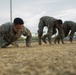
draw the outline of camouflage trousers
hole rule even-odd
[[[56,45],[56,41],[59,45],[60,43],[60,39],[63,45],[64,43],[64,37],[63,37],[59,35],[58,34],[55,38],[54,42]]]

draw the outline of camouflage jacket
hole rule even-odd
[[[76,29],[76,23],[72,21],[65,21],[63,24],[63,28],[69,28],[71,31],[73,27],[74,28]]]
[[[17,41],[21,36],[22,35],[26,36],[26,46],[30,46],[31,42],[31,39],[32,35],[30,31],[30,30],[25,27],[24,26],[20,33],[16,33],[14,32],[12,27],[13,23],[8,22],[6,23],[1,25],[0,28],[0,37],[1,37],[7,42],[11,44],[13,44],[13,42]],[[1,39],[0,42],[2,42]]]
[[[46,16],[42,17],[39,19],[41,20],[45,23],[42,25],[49,27],[53,27],[55,25],[56,19],[52,17]]]
[[[65,38],[69,34],[70,35],[70,41],[72,42],[72,39],[73,39],[74,34],[76,32],[76,22],[73,22],[73,21],[66,21],[63,23],[63,29],[65,34]],[[71,31],[71,32],[70,31]],[[69,33],[70,32],[70,33]]]

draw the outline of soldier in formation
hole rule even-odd
[[[70,39],[69,39],[72,44],[74,34],[76,31],[76,23],[72,21],[65,21],[62,26],[62,28],[64,32],[64,37],[65,37],[69,35]],[[60,43],[61,38],[59,34],[55,39],[54,43],[55,42],[56,44],[56,42]],[[64,39],[63,37],[62,41]],[[71,32],[70,33],[70,31],[71,31]]]
[[[46,44],[45,37],[48,37],[48,41],[51,45],[51,39],[52,35],[56,33],[56,28],[61,32],[59,34],[62,34],[62,31],[59,29],[61,29],[62,21],[63,20],[52,18],[54,17],[44,16],[40,18],[40,21],[38,27],[38,36],[39,40],[38,41],[39,45],[43,44],[41,42],[41,38]],[[46,26],[48,29],[47,34],[42,37],[43,33],[43,28]],[[62,35],[60,36],[63,37]]]
[[[9,22],[5,23],[0,26],[0,48],[5,48],[9,45],[11,44],[17,47],[18,47],[17,41],[21,36],[22,35],[26,36],[26,45],[27,47],[30,46],[31,42],[31,39],[32,35],[30,31],[30,30],[25,27],[24,26],[24,21],[20,18],[15,18],[13,22],[14,23]]]

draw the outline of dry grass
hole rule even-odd
[[[68,41],[67,44],[55,44],[51,45],[47,44],[43,44],[40,46],[36,43],[32,43],[31,47],[26,47],[25,44],[19,44],[19,48],[16,48],[12,46],[8,46],[10,47],[4,49],[0,49],[0,75],[76,75],[76,42],[75,42],[72,44],[71,45]]]

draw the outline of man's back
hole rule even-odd
[[[11,28],[11,27],[13,23],[8,22],[3,24],[0,26],[0,34],[4,33],[8,33],[10,28]]]
[[[63,28],[65,28],[65,27],[70,29],[70,30],[74,27],[76,27],[76,23],[72,21],[65,21],[63,24]]]
[[[39,19],[41,20],[44,22],[44,26],[47,26],[49,23],[50,25],[55,23],[56,19],[52,17],[46,16],[44,16]]]

